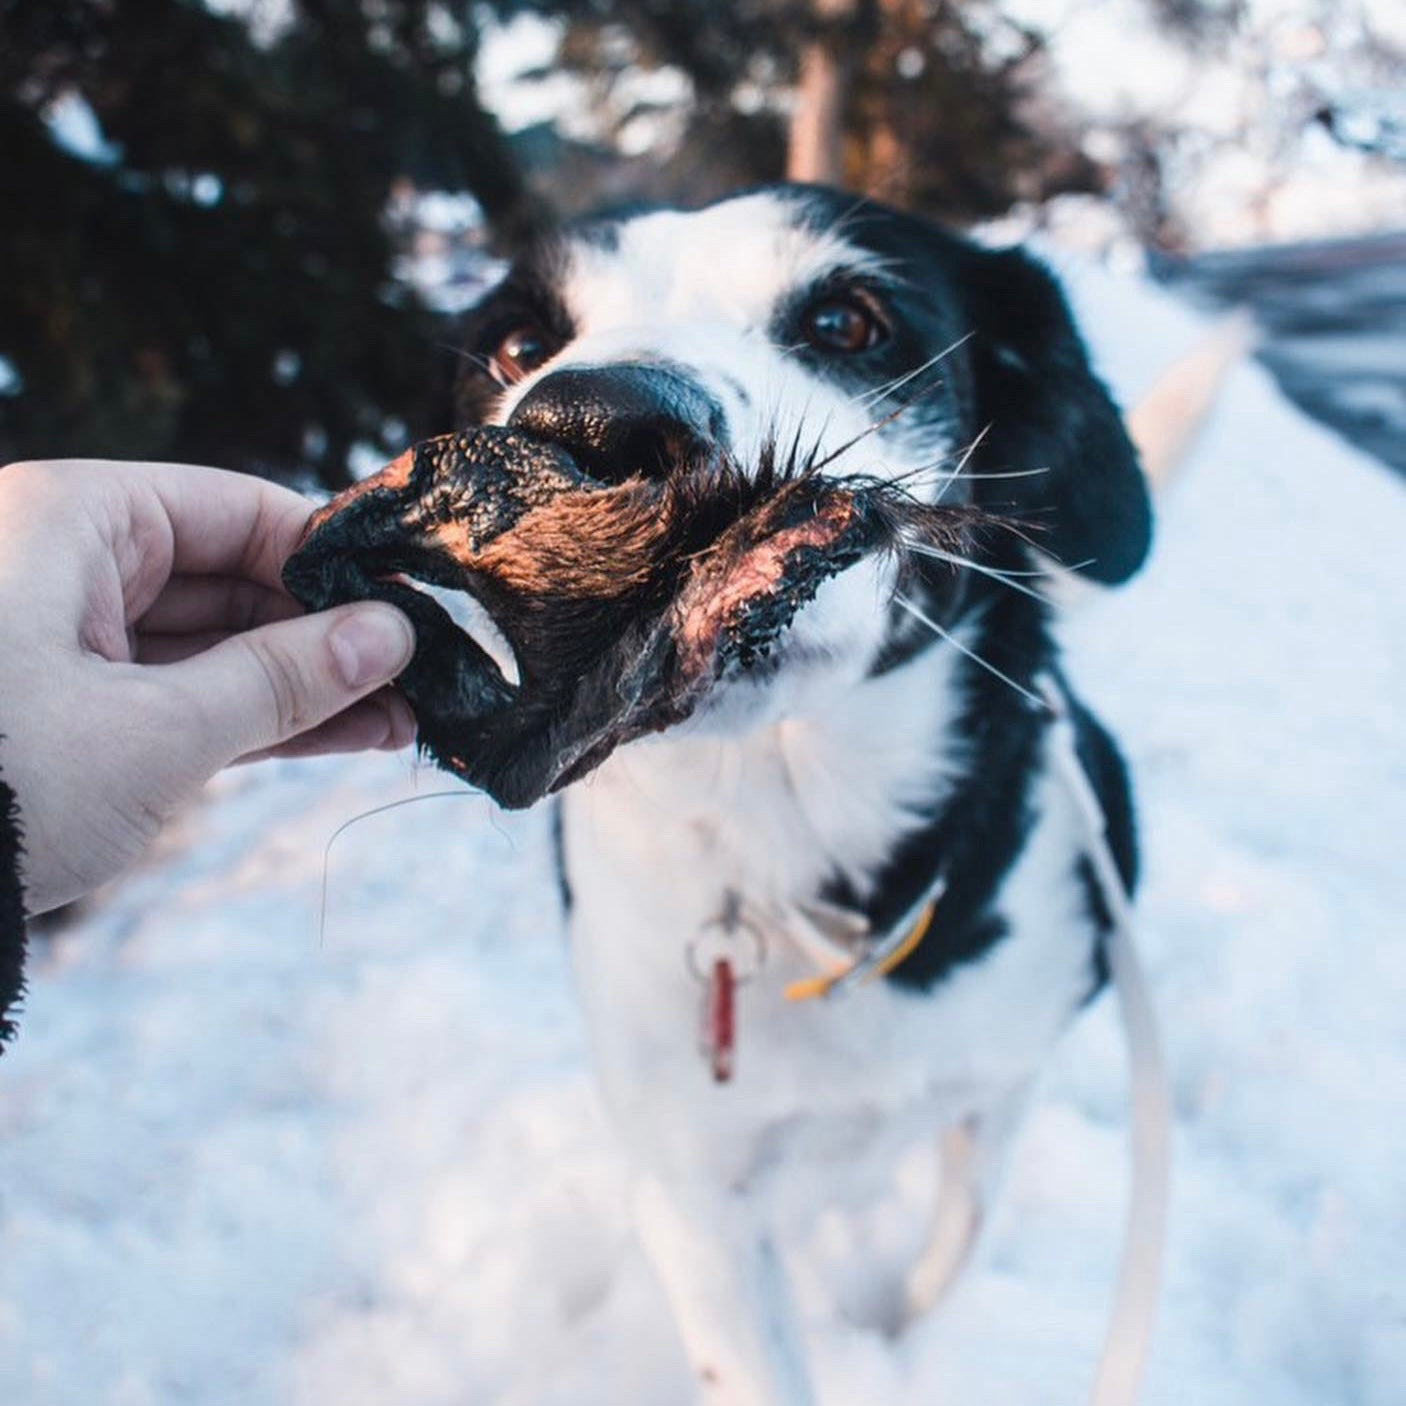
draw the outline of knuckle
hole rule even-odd
[[[244,641],[266,685],[274,719],[280,736],[291,736],[303,731],[316,721],[310,706],[310,689],[303,669],[288,652],[264,639],[255,637]]]
[[[20,460],[6,464],[0,471],[5,474],[7,483],[23,478],[29,478],[51,472],[56,468],[56,461]]]
[[[69,522],[81,516],[90,493],[74,491],[84,483],[84,467],[80,462],[56,460],[27,460],[10,463],[0,469],[0,492],[18,520],[22,519],[28,524]]]
[[[0,470],[7,485],[23,485],[31,491],[59,486],[61,480],[71,480],[80,474],[83,468],[81,462],[65,460],[21,460],[4,465]]]
[[[8,494],[18,495],[32,502],[52,490],[56,471],[56,465],[40,461],[18,461],[4,466],[0,471],[0,484]]]

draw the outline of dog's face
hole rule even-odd
[[[1117,413],[1090,370],[1062,298],[1046,271],[1018,253],[986,251],[893,210],[816,188],[780,186],[738,196],[695,212],[656,210],[587,222],[524,253],[465,327],[466,371],[458,391],[461,422],[506,425],[561,446],[593,477],[607,482],[677,473],[679,465],[725,456],[744,473],[779,460],[841,480],[853,475],[882,480],[925,502],[979,506],[1009,519],[1048,555],[1103,582],[1122,580],[1138,566],[1147,548],[1150,515],[1142,479]],[[740,672],[709,700],[729,720],[756,720],[760,701],[779,708],[816,668],[858,677],[931,635],[893,602],[904,581],[949,621],[964,595],[950,571],[918,556],[875,552],[826,582],[778,642],[765,667]]]
[[[736,197],[697,212],[655,211],[583,224],[529,249],[468,320],[458,414],[462,432],[425,443],[321,512],[284,578],[314,608],[369,594],[397,603],[415,619],[420,648],[400,683],[416,709],[423,744],[444,764],[509,804],[525,804],[587,772],[624,741],[697,719],[724,730],[752,727],[813,697],[818,674],[841,686],[898,666],[970,616],[980,625],[1003,569],[1029,566],[1028,544],[1101,581],[1119,581],[1139,565],[1149,537],[1147,493],[1117,413],[1091,372],[1063,301],[1048,273],[1018,253],[987,251],[898,212],[808,187],[780,187]],[[518,677],[500,670],[423,585],[475,596],[511,646]],[[1017,630],[1039,644],[1040,619]]]

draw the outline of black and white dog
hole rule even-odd
[[[827,473],[891,480],[918,498],[983,510],[1007,525],[981,534],[966,561],[912,552],[868,555],[820,586],[763,663],[732,671],[686,723],[619,749],[561,800],[561,846],[574,952],[604,1098],[640,1169],[638,1228],[667,1292],[705,1401],[733,1406],[799,1406],[814,1401],[784,1268],[784,1238],[818,1182],[837,1199],[870,1196],[914,1139],[942,1142],[945,1183],[931,1247],[912,1271],[901,1299],[908,1314],[933,1303],[961,1265],[1032,1080],[1059,1034],[1104,983],[1107,914],[1083,856],[1071,798],[1052,775],[1045,686],[1064,695],[1126,885],[1136,866],[1125,769],[1107,735],[1067,691],[1040,587],[1050,563],[1105,584],[1127,579],[1148,551],[1151,508],[1133,447],[1049,273],[1022,252],[988,250],[886,207],[815,188],[779,186],[742,194],[694,212],[651,209],[588,222],[529,250],[470,317],[460,422],[507,425],[560,446],[598,477],[668,471],[701,450],[745,465],[795,443]],[[795,1000],[879,948],[900,957],[844,999]],[[705,1057],[700,1058],[700,1003],[712,1003]],[[717,986],[720,955],[739,990]]]

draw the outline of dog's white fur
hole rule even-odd
[[[783,1264],[787,1211],[814,1199],[796,1192],[822,1169],[827,1196],[862,1203],[891,1177],[896,1154],[947,1129],[950,1172],[934,1247],[907,1287],[911,1308],[934,1300],[961,1263],[1029,1084],[1089,984],[1088,950],[1066,934],[1088,916],[1073,873],[1078,841],[1068,799],[1047,774],[1038,782],[1035,827],[1000,893],[1010,936],[924,994],[876,982],[842,1004],[784,1002],[781,988],[815,970],[785,941],[771,942],[764,967],[741,992],[735,1082],[716,1087],[698,1050],[700,990],[685,961],[686,945],[734,891],[756,906],[804,903],[838,870],[858,887],[943,792],[963,758],[933,752],[957,706],[953,648],[935,647],[888,674],[866,677],[885,630],[893,566],[872,557],[825,585],[789,631],[782,667],[766,684],[731,683],[707,714],[667,734],[626,746],[564,797],[564,856],[573,901],[572,938],[601,1090],[640,1167],[639,1229],[665,1287],[706,1402],[731,1406],[808,1406],[814,1399]],[[617,248],[577,245],[559,281],[579,334],[541,370],[504,394],[501,420],[544,373],[658,356],[689,369],[718,399],[740,461],[806,426],[807,442],[830,451],[858,439],[834,467],[892,476],[909,473],[959,446],[913,439],[901,423],[861,437],[884,412],[882,395],[848,398],[767,339],[767,321],[779,297],[832,268],[862,267],[869,256],[837,235],[799,230],[784,205],[761,193],[692,214],[653,213],[622,224]]]

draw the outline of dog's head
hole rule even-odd
[[[1102,583],[1119,583],[1135,571],[1149,547],[1150,513],[1144,482],[1118,412],[1093,374],[1059,288],[1042,267],[1020,251],[989,251],[901,212],[824,189],[783,185],[737,196],[694,212],[651,210],[584,223],[526,253],[470,318],[457,406],[463,423],[505,424],[560,445],[600,479],[669,474],[681,464],[722,451],[744,470],[784,455],[838,478],[858,473],[896,483],[922,500],[981,506],[1019,526],[1047,556]],[[832,581],[792,628],[790,649],[875,656],[882,646],[894,562],[875,560]]]
[[[1030,548],[1102,583],[1120,582],[1138,567],[1149,545],[1149,503],[1133,449],[1107,393],[1093,375],[1062,296],[1048,272],[1020,252],[988,250],[886,207],[816,188],[783,185],[740,195],[694,212],[650,209],[584,222],[527,249],[467,320],[457,408],[460,425],[506,426],[509,438],[476,442],[471,451],[492,457],[519,440],[535,468],[506,498],[475,470],[473,512],[524,525],[499,565],[458,554],[531,674],[601,672],[599,693],[616,703],[623,664],[607,647],[623,637],[654,661],[641,687],[674,695],[603,733],[569,764],[543,773],[551,786],[580,773],[623,739],[701,711],[725,727],[749,726],[775,713],[819,670],[857,679],[909,656],[933,636],[895,603],[919,598],[929,621],[952,623],[981,599],[981,579],[952,558],[1022,564]],[[363,499],[362,511],[402,513],[410,500],[451,520],[454,470],[428,460],[386,481],[402,497]],[[377,592],[422,613],[422,654],[430,609],[387,580],[381,556]],[[501,590],[505,571],[524,579],[526,558],[540,559],[536,597]],[[547,689],[553,728],[580,699]],[[443,711],[461,685],[462,669],[435,684]],[[577,607],[590,593],[615,603],[587,619]],[[512,704],[494,681],[478,712]],[[545,597],[575,600],[566,616],[541,609]],[[624,579],[641,583],[626,602],[612,593]],[[444,557],[445,529],[433,528],[433,552]],[[426,579],[424,555],[400,565]],[[763,648],[736,647],[749,628]]]

